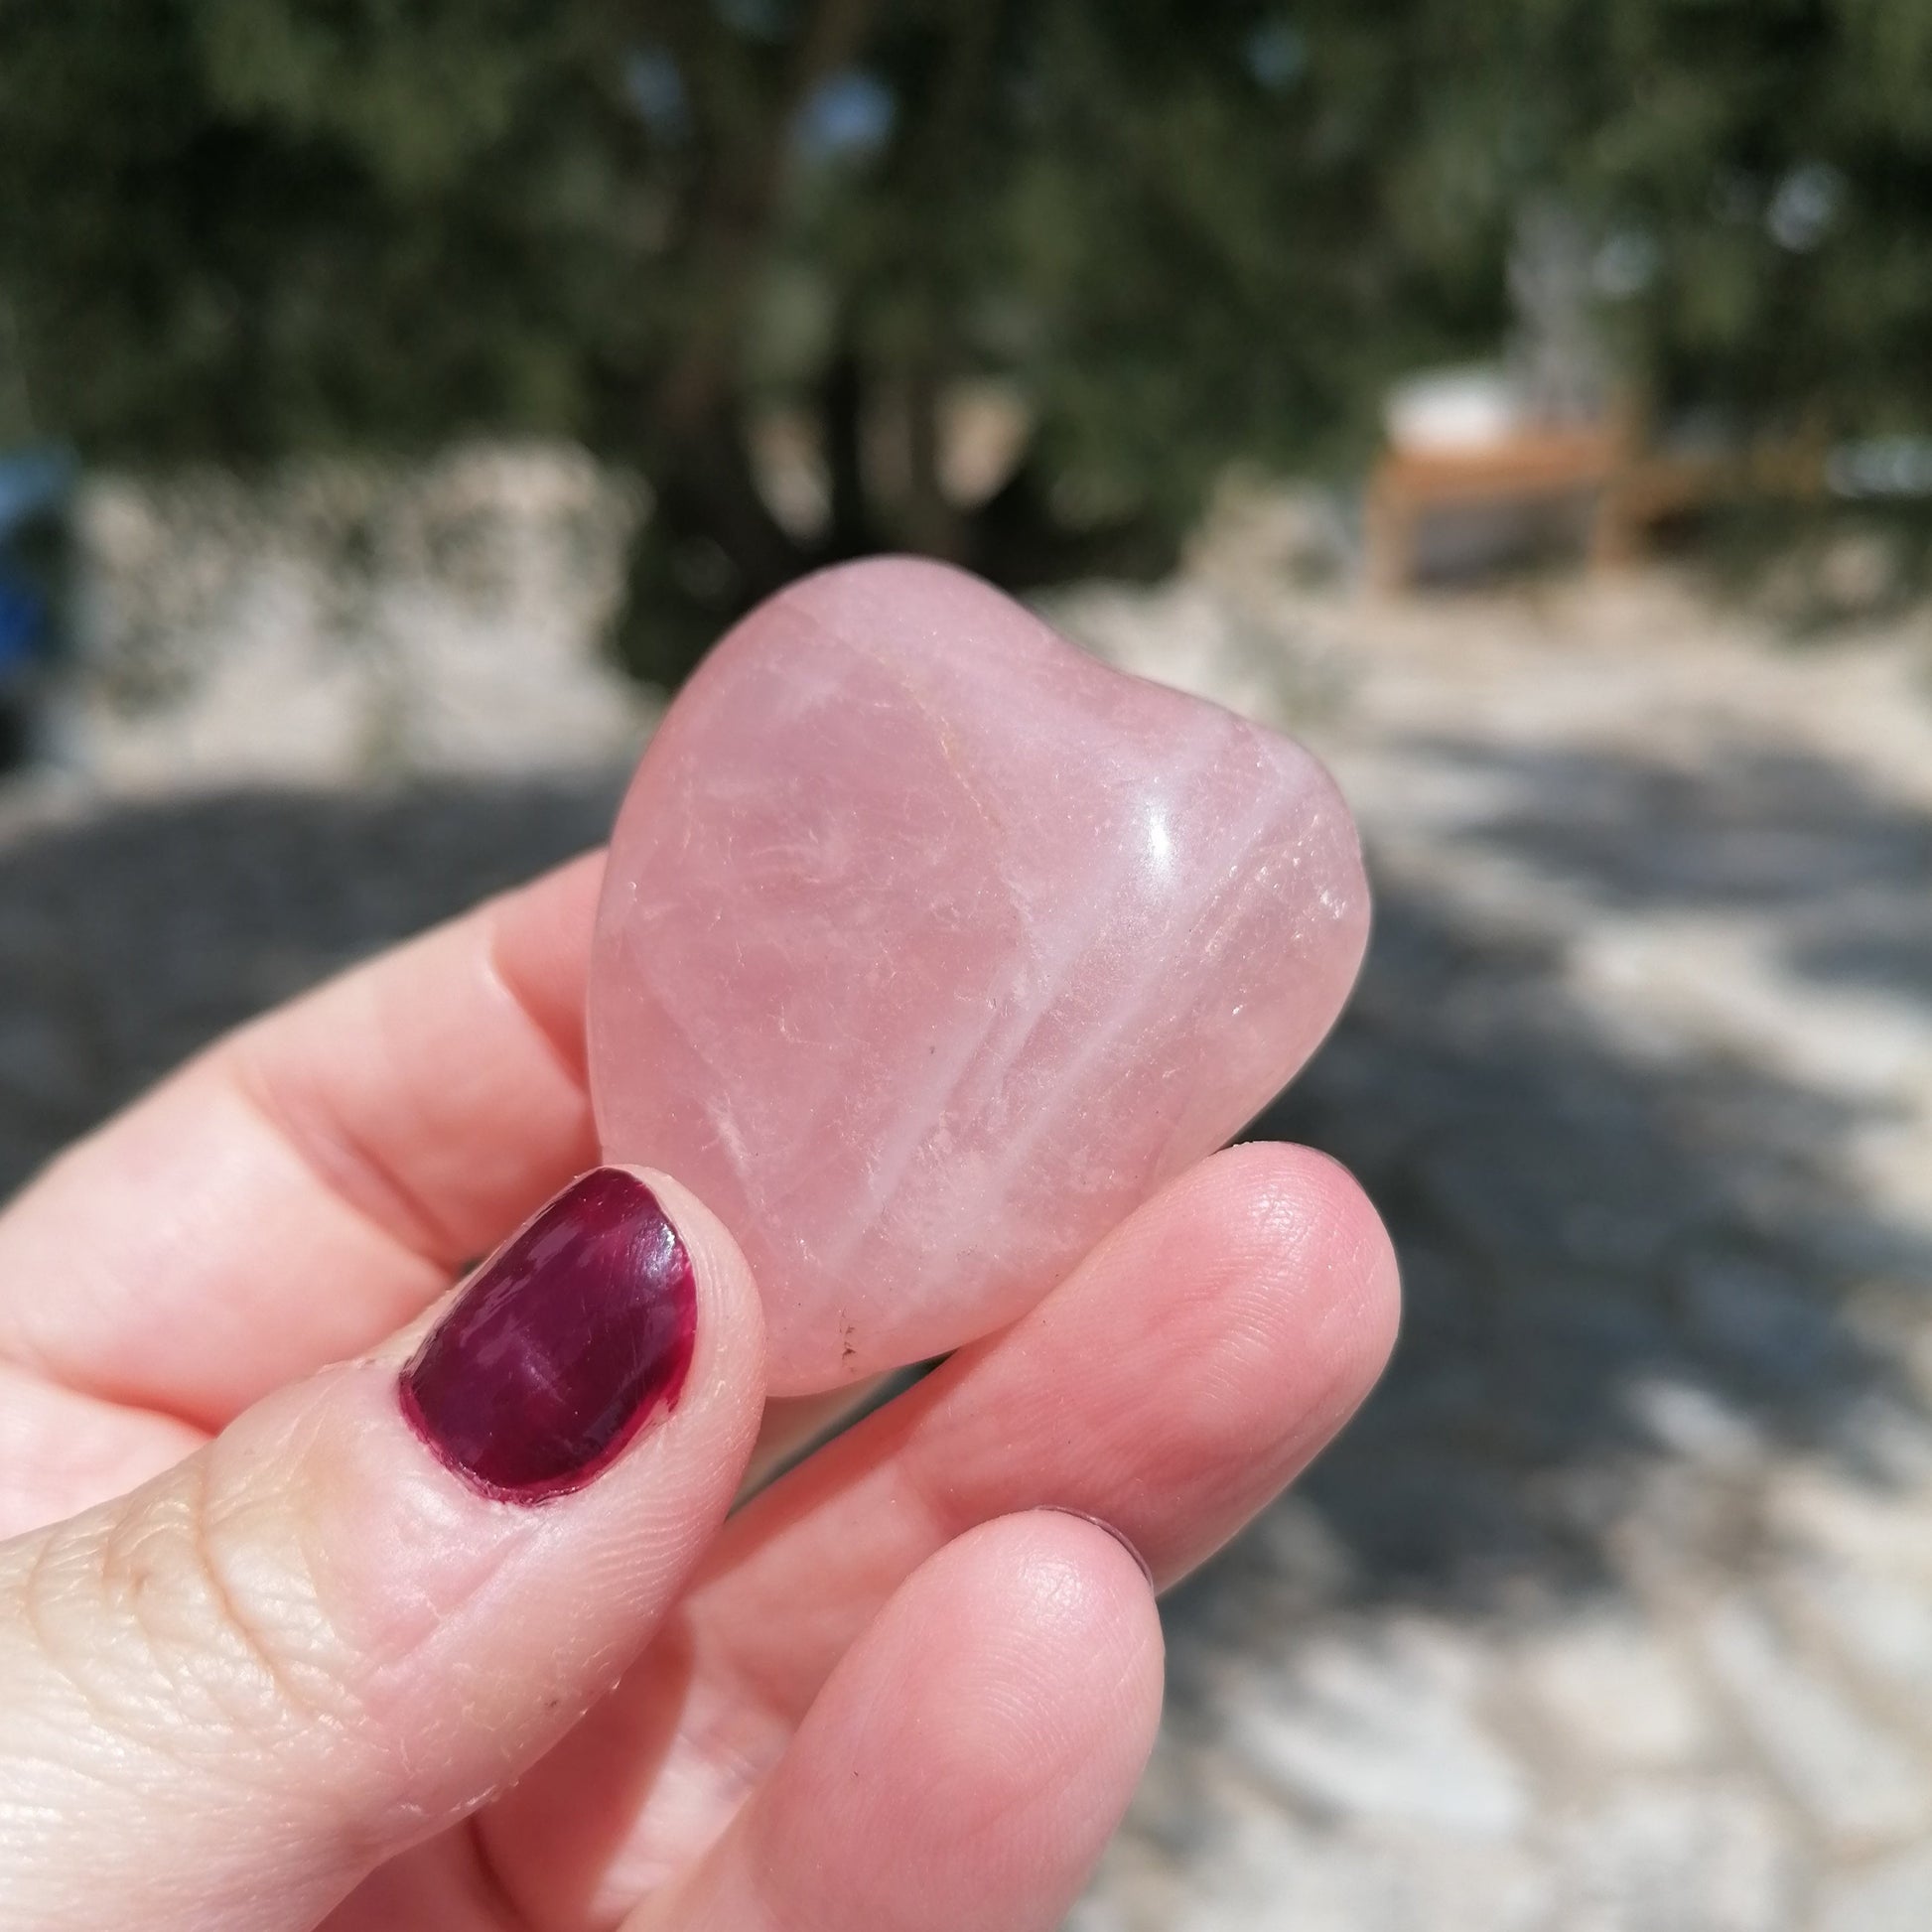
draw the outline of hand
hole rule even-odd
[[[1014,1932],[1056,1925],[1126,1805],[1157,1725],[1162,1650],[1150,1587],[1107,1523],[1169,1584],[1220,1546],[1326,1443],[1375,1379],[1394,1333],[1396,1274],[1385,1234],[1350,1179],[1316,1154],[1251,1145],[1204,1162],[1128,1221],[1028,1317],[959,1354],[728,1516],[750,1456],[803,1426],[785,1404],[763,1410],[758,1298],[729,1237],[671,1178],[612,1181],[625,1213],[654,1197],[672,1228],[649,1250],[661,1280],[611,1277],[659,1327],[598,1440],[559,1444],[470,1397],[505,1371],[468,1316],[438,1329],[451,1280],[596,1160],[580,1034],[598,859],[587,857],[225,1039],[52,1168],[0,1221],[0,1926],[177,1929],[331,1927],[446,1932],[678,1927],[735,1932]],[[433,1331],[414,1417],[406,1420],[397,1374]],[[564,1469],[563,1495],[483,1494]]]

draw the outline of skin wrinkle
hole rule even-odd
[[[1206,1364],[1205,1383],[1220,1379],[1224,1399],[1207,1407],[1210,1414],[1235,1406],[1242,1392],[1255,1389],[1255,1377],[1282,1358],[1280,1295],[1264,1285],[1287,1278],[1300,1279],[1308,1275],[1301,1250],[1315,1244],[1317,1224],[1329,1224],[1334,1217],[1291,1213],[1282,1218],[1300,1223],[1301,1240],[1280,1242],[1273,1264],[1261,1269],[1243,1262],[1233,1273],[1251,1288],[1214,1327],[1212,1355],[1191,1357],[1197,1371]],[[1326,1365],[1318,1381],[1301,1390],[1295,1431],[1280,1444],[1279,1454],[1289,1467],[1299,1468],[1363,1400],[1358,1351],[1347,1345],[1347,1337],[1365,1326],[1365,1316],[1385,1299],[1366,1285],[1371,1275],[1350,1257],[1345,1266],[1339,1259],[1323,1272],[1365,1283],[1361,1292],[1340,1306],[1325,1306],[1325,1315],[1311,1335],[1297,1321],[1304,1363],[1318,1356]],[[1225,1458],[1226,1443],[1202,1440],[1199,1459],[1208,1466]],[[1243,1407],[1248,1418],[1260,1412],[1252,1394]]]
[[[78,1555],[77,1539],[51,1534],[36,1538],[23,1601],[37,1654],[68,1683],[104,1734],[173,1764],[170,1783],[186,1768],[198,1782],[229,1785],[248,1808],[262,1796],[261,1761],[276,1758],[293,1741],[308,1762],[327,1767],[341,1742],[358,1743],[341,1774],[330,1777],[325,1809],[335,1821],[308,1837],[338,1846],[348,1863],[370,1863],[394,1849],[396,1808],[411,1782],[406,1758],[385,1741],[387,1727],[359,1693],[352,1672],[319,1665],[320,1681],[343,1694],[339,1701],[318,1696],[248,1604],[249,1591],[231,1575],[224,1538],[226,1513],[213,1506],[206,1457],[186,1494],[169,1498],[167,1513],[130,1546],[109,1533],[85,1538],[101,1603],[143,1652],[127,1666],[131,1698],[108,1697],[99,1682],[69,1667],[41,1599],[59,1603],[65,1587],[45,1573],[53,1561]],[[192,1721],[185,1736],[142,1720],[137,1680],[144,1675],[163,1691],[159,1701],[179,1720],[188,1682],[213,1694],[222,1707],[218,1721]],[[216,1674],[239,1671],[265,1690],[275,1713],[268,1717],[248,1700],[222,1699],[203,1665],[212,1657]],[[238,1730],[258,1743],[261,1755],[239,1764],[195,1749],[196,1742],[229,1738]],[[300,1581],[300,1599],[322,1629],[333,1627],[313,1573]],[[394,1788],[396,1803],[370,1805],[370,1783]],[[424,1636],[445,1627],[446,1619],[426,1624]],[[408,1667],[408,1652],[383,1661]],[[138,1795],[149,1787],[139,1780],[129,1788]]]
[[[409,1192],[387,1181],[377,1157],[351,1137],[305,1129],[300,1111],[290,1111],[274,1089],[277,1080],[262,1056],[239,1052],[239,1040],[215,1075],[282,1150],[287,1152],[317,1188],[405,1263],[443,1273],[465,1256],[462,1244],[444,1238],[434,1245],[451,1251],[446,1263],[420,1238],[432,1228],[411,1204]],[[344,1166],[364,1175],[368,1194],[391,1201],[386,1214],[347,1183]],[[329,1144],[348,1162],[330,1162],[324,1144]]]
[[[396,1679],[406,1685],[419,1655],[432,1644],[448,1642],[452,1626],[479,1606],[485,1621],[493,1614],[492,1598],[511,1560],[530,1546],[518,1541],[493,1547],[488,1560],[468,1583],[458,1598],[437,1605],[435,1614],[420,1620],[420,1628],[401,1646],[375,1647],[364,1652],[364,1659],[375,1668],[370,1684],[351,1688],[364,1729],[378,1741],[380,1759],[394,1762],[398,1789],[412,1782],[408,1758],[415,1739],[408,1731],[398,1729],[387,1701],[378,1694],[382,1685]],[[457,1803],[457,1810],[489,1794],[487,1790],[464,1795]],[[335,1626],[325,1609],[322,1619]]]
[[[151,1402],[126,1403],[111,1385],[89,1381],[84,1355],[65,1362],[58,1348],[50,1350],[44,1337],[35,1332],[31,1317],[35,1302],[31,1300],[0,1305],[0,1357],[27,1376],[56,1389],[116,1409],[134,1407],[207,1437],[207,1420]],[[47,1168],[32,1186],[42,1185],[70,1162],[77,1163],[92,1152],[98,1133],[75,1144]],[[111,1291],[118,1278],[99,1267],[97,1258],[90,1257],[87,1271]],[[0,1232],[16,1204],[8,1202],[0,1216]]]
[[[916,1553],[913,1564],[941,1549],[984,1521],[987,1513],[971,1494],[959,1494],[935,1486],[942,1472],[937,1458],[924,1452],[923,1432],[936,1431],[942,1447],[950,1419],[946,1413],[960,1393],[955,1390],[929,1400],[921,1414],[902,1423],[900,1439],[884,1460],[860,1471],[861,1487],[885,1491],[895,1522],[895,1541],[908,1544]],[[793,1672],[785,1689],[763,1679],[754,1664],[728,1647],[724,1662],[734,1700],[747,1702],[771,1715],[780,1731],[799,1723],[821,1687],[799,1682]],[[777,1749],[752,1768],[754,1783],[782,1753],[783,1737]],[[899,1400],[916,1399],[918,1390]]]
[[[1280,1355],[1268,1329],[1279,1324],[1278,1296],[1260,1286],[1290,1273],[1259,1224],[1274,1229],[1284,1220],[1297,1230],[1297,1250],[1312,1241],[1319,1218],[1297,1207],[1277,1190],[1270,1190],[1281,1213],[1256,1214],[1255,1242],[1261,1266],[1247,1256],[1245,1242],[1227,1257],[1225,1281],[1217,1287],[1194,1283],[1190,1302],[1226,1311],[1228,1281],[1251,1285],[1239,1298],[1253,1309],[1256,1320],[1210,1324],[1207,1350],[1189,1353],[1190,1370],[1199,1381],[1221,1383],[1221,1399],[1191,1408],[1185,1437],[1168,1446],[1171,1470],[1184,1444],[1188,1470],[1210,1470],[1226,1460],[1232,1437],[1247,1435],[1268,1413],[1256,1377]],[[892,1453],[890,1466],[922,1503],[933,1531],[945,1541],[973,1526],[980,1514],[967,1498],[942,1500],[930,1483],[941,1473],[926,1446],[927,1437],[943,1445],[955,1404],[970,1401],[971,1373],[952,1388],[934,1382],[930,1406],[911,1423]],[[1294,1433],[1279,1446],[1279,1459],[1292,1467],[1304,1460],[1312,1443],[1324,1440],[1344,1388],[1357,1380],[1351,1351],[1338,1346],[1328,1351],[1328,1371],[1312,1391]],[[1091,1446],[1108,1462],[1118,1455],[1117,1446],[1098,1439]],[[1104,1465],[1092,1473],[1101,1482],[1109,1480]],[[982,1359],[989,1369],[999,1361],[996,1353]],[[1293,1273],[1305,1272],[1295,1252]],[[1030,1368],[1022,1376],[1023,1387],[1032,1380]]]
[[[29,1561],[14,1594],[20,1605],[33,1657],[39,1658],[69,1691],[86,1713],[110,1734],[116,1734],[112,1715],[90,1679],[71,1667],[65,1656],[66,1646],[57,1640],[55,1626],[49,1617],[50,1587],[52,1603],[58,1607],[61,1587],[49,1584],[49,1561],[57,1539],[51,1531],[28,1539]]]
[[[118,1533],[103,1539],[102,1600],[125,1604],[131,1626],[143,1640],[159,1676],[179,1686],[184,1668],[164,1661],[170,1651],[186,1651],[188,1673],[211,1654],[223,1670],[238,1657],[267,1689],[276,1709],[270,1725],[228,1710],[222,1729],[258,1727],[263,1745],[272,1753],[286,1736],[302,1737],[311,1725],[340,1737],[353,1727],[343,1708],[324,1702],[299,1683],[292,1659],[285,1657],[227,1572],[211,1504],[209,1459],[205,1455],[186,1465],[181,1475],[191,1486],[169,1518],[145,1515],[145,1535],[117,1557]],[[186,1637],[155,1628],[157,1609],[178,1611],[185,1607],[190,1621]],[[142,1566],[143,1545],[158,1543],[187,1561]],[[345,1676],[323,1670],[324,1679],[348,1694],[352,1715],[358,1702]],[[310,1576],[304,1595],[322,1619],[322,1608]],[[157,1605],[152,1585],[168,1587],[167,1598]],[[205,1626],[217,1633],[214,1643],[207,1641]]]
[[[374,1151],[324,1096],[321,1083],[305,1079],[306,1101],[287,1089],[289,1078],[270,1055],[254,1050],[246,1034],[232,1042],[217,1062],[217,1074],[328,1197],[338,1202],[406,1259],[446,1272],[463,1259],[470,1248]]]
[[[368,1147],[344,1111],[327,1098],[326,1083],[304,1081],[302,1093],[291,1092],[279,1059],[255,1046],[256,1034],[247,1029],[216,1053],[216,1070],[328,1194],[343,1203],[408,1258],[424,1261],[446,1272],[470,1256],[477,1243],[455,1227],[400,1173],[396,1164]],[[484,989],[500,997],[504,1007],[588,1116],[590,1083],[581,1055],[573,1055],[536,1009],[536,1002],[504,959],[506,905],[499,899],[475,916],[483,937],[478,966]]]
[[[568,1087],[573,1091],[587,1110],[590,1105],[590,1089],[583,1027],[577,1028],[568,1042],[541,1017],[532,993],[506,961],[504,950],[506,917],[499,907],[486,923],[486,939],[482,955],[482,969],[490,985],[497,989],[545,1052]]]
[[[487,1920],[488,1932],[540,1932],[536,1920],[524,1912],[496,1865],[483,1828],[486,1814],[480,1808],[463,1821],[459,1839],[464,1849],[464,1862],[475,1883],[476,1895],[472,1902]]]
[[[24,1789],[57,1792],[44,1803],[27,1804],[11,1791],[0,1793],[0,1855],[59,1830],[77,1807],[94,1801],[147,1803],[155,1796],[151,1785],[131,1775],[117,1778],[110,1771],[127,1763],[125,1756],[105,1760],[98,1755],[85,1762],[56,1748],[38,1747],[14,1734],[5,1734],[9,1775]],[[26,1821],[28,1829],[22,1833],[12,1829],[13,1821]],[[45,1783],[35,1776],[37,1768],[48,1773]],[[41,1821],[44,1831],[33,1830],[34,1821]],[[77,1801],[72,1795],[76,1787],[82,1795]]]
[[[10,1508],[0,1518],[0,1540],[32,1533],[136,1486],[193,1452],[207,1440],[207,1431],[147,1406],[121,1404],[75,1388],[18,1362],[0,1356],[0,1409],[22,1433],[21,1441],[38,1438],[45,1447],[27,1441],[28,1460],[16,1460],[7,1471],[16,1491]]]
[[[95,1728],[124,1748],[111,1752],[93,1751],[77,1758],[49,1750],[39,1756],[61,1777],[141,1805],[153,1801],[159,1788],[174,1785],[185,1771],[229,1787],[245,1801],[257,1794],[252,1770],[220,1760],[207,1764],[186,1755],[148,1725],[129,1723],[129,1708],[106,1699],[94,1674],[75,1670],[48,1620],[43,1598],[50,1591],[58,1604],[64,1587],[48,1583],[48,1564],[62,1540],[51,1533],[33,1539],[33,1557],[17,1592],[35,1659],[58,1680],[88,1715]],[[110,1537],[89,1537],[90,1568],[101,1581]],[[18,1768],[33,1761],[10,1736],[7,1762]],[[157,1761],[162,1768],[161,1787],[153,1773],[143,1776],[134,1769],[137,1763]],[[148,1655],[158,1678],[166,1676],[155,1645],[148,1643]],[[32,1702],[17,1695],[10,1700],[16,1710],[32,1711]],[[108,1772],[115,1765],[126,1767],[128,1775],[117,1779]]]
[[[686,1755],[707,1769],[705,1788],[713,1800],[712,1844],[725,1833],[788,1748],[806,1706],[781,1704],[752,1673],[728,1664],[722,1667],[725,1695],[706,1695],[704,1716],[694,1721],[692,1691],[700,1681],[694,1676],[681,1699],[678,1721],[662,1750],[661,1763],[667,1765]],[[661,1855],[649,1863],[659,1873],[658,1883],[670,1882],[680,1866]],[[624,1859],[634,1860],[634,1848],[620,1841]]]
[[[353,1137],[340,1113],[317,1134],[303,1126],[303,1109],[288,1102],[271,1055],[257,1041],[287,1027],[285,1015],[233,1034],[172,1083],[169,1100],[187,1099],[201,1086],[232,1097],[334,1204],[407,1269],[424,1271],[421,1301],[447,1287],[450,1270],[488,1243],[465,1243],[402,1179],[396,1167]],[[471,914],[484,932],[485,968],[544,1055],[579,1099],[589,1125],[589,1089],[580,1039],[574,1054],[566,1037],[548,1023],[507,958],[506,943],[517,895],[507,894]],[[0,1335],[0,1357],[53,1388],[118,1408],[126,1405],[115,1387],[93,1381],[85,1359],[45,1345],[19,1321],[8,1321]],[[210,1417],[146,1396],[137,1405],[147,1413],[207,1438]],[[98,1131],[72,1146],[48,1169],[47,1174],[90,1155],[100,1138]],[[313,997],[354,982],[353,973]],[[593,1154],[595,1144],[587,1132],[584,1150]],[[573,864],[587,865],[595,855],[586,854]]]

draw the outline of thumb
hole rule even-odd
[[[713,1217],[672,1182],[604,1168],[571,1184],[472,1278],[409,1353],[408,1337],[380,1356],[335,1367],[264,1400],[199,1452],[132,1495],[0,1548],[0,1925],[258,1928],[311,1925],[376,1863],[466,1815],[537,1758],[614,1680],[652,1634],[729,1506],[759,1426],[762,1325],[745,1263]]]

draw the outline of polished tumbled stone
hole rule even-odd
[[[751,1260],[766,1304],[773,1391],[803,1393],[947,1350],[1021,1314],[1137,1204],[1239,1128],[1298,1069],[1335,1018],[1361,959],[1369,910],[1355,832],[1331,780],[1300,747],[1214,706],[1106,668],[977,579],[930,564],[885,559],[808,578],[752,615],[707,658],[654,737],[619,817],[601,912],[591,995],[592,1081],[606,1158],[669,1171],[718,1211]]]

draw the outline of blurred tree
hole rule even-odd
[[[957,558],[1010,583],[1160,561],[1230,455],[1318,463],[1360,440],[1390,371],[1495,340],[1506,325],[1503,258],[1526,199],[1557,194],[1586,226],[1630,357],[1663,388],[1762,409],[1924,420],[1932,285],[1932,12],[1919,0],[96,0],[82,8],[0,0],[0,354],[34,429],[115,458],[261,460],[320,445],[409,449],[473,430],[568,433],[648,478],[657,502],[635,565],[631,661],[673,678],[729,615],[811,563],[897,543]],[[944,465],[946,407],[971,378],[998,378],[1027,426],[1023,449],[989,493],[963,491]],[[767,475],[772,425],[789,425],[823,472],[822,501],[784,501]]]
[[[1559,183],[1598,237],[1598,280],[1644,372],[1665,398],[1763,418],[1825,415],[1854,430],[1932,426],[1932,362],[1922,350],[1932,324],[1932,9],[1919,0],[1525,0],[1487,16],[1517,15],[1490,53],[1508,70],[1542,77],[1536,106],[1507,120],[1523,147],[1514,172]]]
[[[1422,260],[1389,207],[1391,135],[1416,108],[1427,76],[1421,48],[1393,57],[1384,26],[1331,0],[1295,25],[1253,1],[1180,10],[1159,0],[104,0],[74,9],[0,4],[0,303],[38,427],[113,457],[253,460],[316,446],[413,447],[469,430],[569,433],[648,478],[657,501],[636,565],[633,660],[674,676],[725,617],[813,562],[900,543],[960,559],[1010,583],[1162,559],[1229,451],[1305,454],[1349,425],[1376,370],[1494,318],[1494,290]],[[942,476],[941,410],[970,376],[1003,377],[1030,426],[1023,455],[985,500],[963,501]],[[757,431],[779,407],[804,416],[827,479],[820,512],[781,520],[759,479]]]

